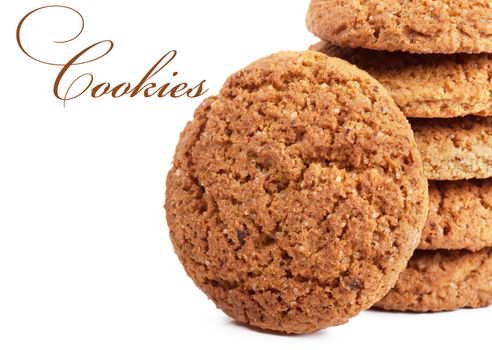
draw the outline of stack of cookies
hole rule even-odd
[[[459,1],[432,3],[425,1],[354,1],[312,0],[307,19],[308,29],[323,40],[310,49],[349,61],[370,74],[385,87],[411,123],[423,162],[425,174],[429,181],[429,214],[418,250],[392,291],[375,306],[383,309],[418,312],[451,310],[466,307],[481,307],[492,304],[492,56],[492,4],[488,1]]]

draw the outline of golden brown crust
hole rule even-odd
[[[308,29],[319,38],[347,47],[360,47],[377,50],[394,51],[405,51],[415,53],[469,53],[492,52],[492,9],[490,1],[481,0],[477,1],[461,0],[435,2],[426,0],[403,1],[349,0],[312,0],[310,6],[306,20]]]
[[[492,178],[483,180],[455,181],[429,181],[429,215],[422,234],[422,239],[418,249],[432,250],[445,249],[455,250],[464,249],[472,251],[477,251],[487,247],[492,247]]]
[[[492,177],[492,118],[485,118],[470,116],[462,118],[442,119],[411,119],[412,128],[424,163],[424,170],[426,177],[430,180],[447,180],[480,179]]]
[[[492,248],[486,248],[478,252],[458,251],[417,251],[409,263],[408,267],[402,274],[396,285],[375,307],[387,310],[423,312],[436,311],[447,311],[462,308],[473,308],[484,307],[492,304]]]
[[[388,52],[359,49],[344,48],[325,42],[320,42],[311,46],[312,50],[319,51],[331,56],[344,59],[366,71],[380,82],[389,91],[396,103],[407,117],[428,118],[446,118],[470,115],[487,116],[492,115],[492,54],[479,54],[475,55],[459,54],[450,55],[436,54],[419,55],[401,52]]]
[[[190,277],[225,313],[237,320],[257,327],[289,333],[304,333],[343,323],[376,302],[392,287],[417,245],[427,212],[427,187],[420,158],[409,124],[382,86],[367,74],[346,62],[314,52],[301,53],[283,52],[257,61],[229,78],[218,96],[204,102],[182,134],[176,150],[173,167],[168,174],[165,208],[174,248]]]

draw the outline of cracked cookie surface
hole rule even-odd
[[[366,73],[344,61],[314,52],[297,53],[282,52],[257,61],[231,76],[218,95],[205,101],[182,133],[176,151],[173,166],[168,175],[165,205],[170,234],[175,250],[187,273],[217,306],[234,319],[259,328],[289,333],[305,333],[342,323],[371,306],[390,290],[418,244],[427,213],[427,186],[420,158],[409,123],[382,86]]]
[[[487,116],[492,115],[492,54],[479,54],[475,55],[459,54],[450,55],[436,54],[419,55],[401,52],[387,52],[362,49],[343,48],[326,42],[320,42],[311,46],[311,50],[319,51],[331,56],[344,59],[366,71],[380,82],[389,91],[396,103],[407,117],[428,118],[446,118],[470,115]]]
[[[486,118],[470,116],[462,118],[440,119],[411,119],[411,123],[423,162],[425,175],[430,180],[448,180],[481,179],[492,177],[492,118]]]
[[[489,0],[472,1],[468,0],[447,0],[438,2],[426,0],[402,1],[383,1],[369,0],[365,1],[349,0],[312,0],[309,9],[306,21],[308,29],[319,38],[345,47],[363,47],[369,49],[389,51],[405,51],[415,53],[469,53],[492,52],[492,6]]]
[[[488,247],[492,247],[492,178],[482,180],[456,181],[429,181],[429,215],[423,231],[419,249],[433,250],[444,249],[454,250],[461,249],[476,251]]]
[[[396,285],[382,300],[377,303],[375,307],[387,310],[400,311],[428,312],[433,311],[447,311],[462,308],[473,308],[484,307],[492,304],[492,248],[486,248],[477,252],[461,251],[417,251],[409,263],[408,267],[401,275]]]

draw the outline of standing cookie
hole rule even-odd
[[[174,164],[168,175],[165,205],[171,238],[176,252],[189,276],[226,314],[239,321],[261,328],[289,333],[304,333],[343,323],[372,305],[390,290],[418,244],[427,213],[427,186],[419,153],[409,124],[384,88],[366,73],[341,60],[313,52],[300,53],[282,52],[257,61],[229,78],[218,96],[205,101],[182,133],[174,159]]]
[[[359,1],[353,0],[312,0],[307,17],[307,25],[309,30],[318,37],[341,46],[354,47],[360,47],[377,50],[394,51],[406,51],[414,53],[469,53],[492,52],[492,7],[490,1],[481,0],[477,1],[463,0],[458,0],[448,3],[438,1],[434,2],[425,0],[403,1],[389,0],[380,1],[374,0]]]

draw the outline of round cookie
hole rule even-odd
[[[226,82],[219,95],[203,102],[181,135],[167,180],[165,209],[174,249],[188,274],[216,305],[232,318],[255,327],[289,333],[306,333],[345,322],[383,297],[395,283],[418,244],[427,213],[428,190],[419,153],[408,122],[384,88],[366,73],[344,61],[311,51],[303,53],[283,52],[261,59],[231,76]]]
[[[367,0],[362,2],[353,0],[312,0],[310,6],[306,20],[308,29],[321,39],[346,47],[360,47],[377,50],[394,51],[405,51],[415,53],[469,53],[492,52],[492,9],[490,1],[481,0],[477,1],[457,0],[450,5],[424,0],[404,1],[384,0],[386,1]]]
[[[473,308],[484,307],[492,304],[492,248],[486,248],[477,252],[461,251],[417,251],[409,263],[408,267],[401,275],[394,288],[381,300],[374,306],[385,310],[423,312],[438,311],[448,311],[460,308]]]
[[[442,119],[411,119],[410,121],[424,164],[424,170],[426,177],[430,180],[445,180],[480,179],[492,177],[492,118],[485,118],[470,116],[462,118]]]
[[[448,250],[466,249],[472,251],[477,251],[486,247],[492,247],[492,178],[483,180],[453,181],[429,181],[429,215],[422,234],[421,242],[418,248],[427,250],[450,249]]]
[[[363,49],[343,48],[323,41],[311,46],[311,50],[320,51],[330,56],[342,58],[356,65],[366,71],[380,82],[389,91],[396,103],[407,117],[428,118],[446,118],[470,115],[487,116],[492,115],[492,79],[492,54],[479,54],[475,55],[459,54],[450,55],[436,54],[419,55],[402,52],[386,52]]]

